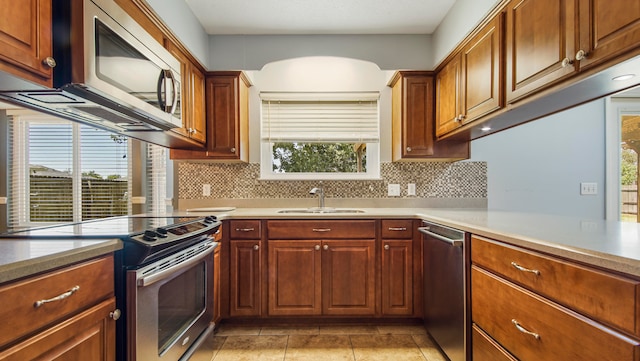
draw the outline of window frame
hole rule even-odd
[[[380,113],[380,92],[330,92],[322,93],[292,92],[280,93],[262,92],[260,103],[260,179],[265,180],[380,180],[380,130],[381,126]],[[363,141],[353,140],[354,143],[366,143],[366,158],[367,166],[365,172],[355,172],[351,173],[321,172],[277,173],[273,171],[273,144],[281,142],[296,142],[292,140],[279,140],[265,139],[263,133],[265,118],[263,102],[276,100],[309,102],[315,100],[319,102],[326,101],[347,101],[351,102],[360,101],[375,101],[377,125],[377,141]],[[352,141],[338,140],[333,141],[324,139],[322,143],[349,143]],[[308,143],[311,141],[300,138],[299,143]]]

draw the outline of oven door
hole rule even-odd
[[[213,252],[218,243],[205,241],[138,269],[127,271],[128,359],[142,361],[168,360],[173,361],[188,357],[212,330],[213,306]]]

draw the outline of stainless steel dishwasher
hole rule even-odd
[[[426,329],[451,361],[467,361],[467,336],[466,274],[464,248],[466,236],[464,232],[441,225],[423,221],[423,226],[418,229],[423,234],[424,278],[424,317]]]

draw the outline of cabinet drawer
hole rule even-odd
[[[5,285],[0,288],[0,299],[3,300],[0,309],[0,347],[13,340],[17,340],[35,331],[96,304],[100,301],[113,296],[114,292],[114,273],[113,256],[109,256],[59,270],[54,272]],[[52,299],[61,295],[69,296],[59,299],[36,306],[37,301]]]
[[[348,221],[338,220],[298,220],[296,221],[268,221],[268,235],[269,239],[342,239],[347,238],[366,239],[375,238],[375,220],[352,220]]]
[[[473,361],[518,361],[512,356],[476,325],[472,325],[472,357]]]
[[[639,327],[636,323],[640,301],[638,295],[640,282],[620,276],[607,273],[521,249],[473,236],[471,250],[472,262],[544,296],[605,323],[618,327],[623,330],[640,335]],[[527,270],[516,268],[521,266]]]
[[[411,239],[413,235],[413,220],[381,220],[381,237],[384,239]]]
[[[471,272],[473,321],[520,361],[537,360],[607,360],[625,361],[638,360],[640,349],[638,342],[575,313],[477,267],[473,265]]]
[[[261,239],[261,224],[260,220],[232,220],[229,225],[230,239]]]

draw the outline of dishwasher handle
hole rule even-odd
[[[440,235],[436,233],[432,232],[428,226],[424,226],[426,227],[419,227],[418,230],[422,233],[429,236],[433,237],[450,245],[454,247],[462,247],[464,243],[462,239],[453,239]]]

